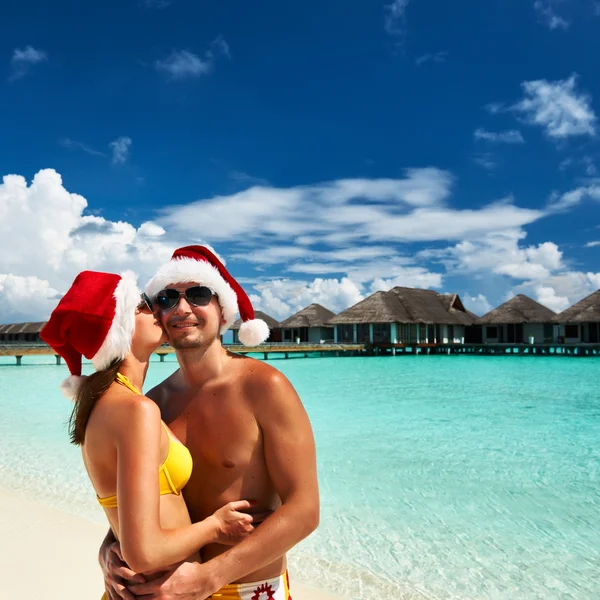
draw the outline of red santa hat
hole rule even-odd
[[[235,315],[239,312],[243,322],[239,331],[239,339],[245,346],[255,346],[265,341],[269,336],[269,328],[265,321],[254,318],[254,309],[248,296],[237,282],[228,272],[225,267],[216,255],[204,246],[186,246],[175,251],[170,261],[159,268],[155,275],[148,283],[145,290],[147,294],[153,301],[158,293],[170,285],[192,282],[204,285],[212,290],[216,295],[221,308],[225,322],[220,329],[221,334],[228,330],[235,320]]]
[[[65,361],[71,374],[60,386],[66,397],[74,397],[83,379],[81,373],[83,356],[91,360],[95,370],[104,370],[116,359],[123,359],[129,353],[135,326],[135,310],[140,302],[140,291],[137,286],[135,273],[128,271],[121,275],[83,270],[76,278],[71,287],[60,301],[40,334],[41,338],[57,352]]]

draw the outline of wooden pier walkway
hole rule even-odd
[[[264,359],[268,360],[270,354],[283,354],[286,359],[292,354],[306,357],[310,354],[318,353],[322,356],[327,355],[353,355],[365,353],[365,344],[318,344],[304,343],[300,344],[290,343],[275,343],[273,344],[262,344],[256,347],[251,347],[235,344],[224,344],[225,348],[232,352],[245,355],[250,353],[255,354],[262,354]],[[54,352],[50,347],[43,343],[5,343],[0,345],[0,356],[12,356],[16,358],[16,364],[21,366],[23,357],[30,356],[50,355],[55,356],[57,364],[61,364],[61,357]],[[164,357],[175,352],[171,346],[163,345],[154,352],[160,357],[160,361],[164,362]]]
[[[406,344],[377,343],[369,344],[346,344],[326,343],[322,344],[300,343],[274,343],[251,347],[235,344],[223,344],[229,351],[240,354],[262,354],[265,361],[272,355],[281,355],[285,358],[292,356],[302,357],[317,356],[361,356],[444,355],[512,356],[600,357],[600,344],[559,344],[555,343],[533,344],[436,344],[432,343]],[[22,357],[45,355],[55,356],[57,364],[61,364],[61,358],[48,345],[41,343],[13,343],[0,344],[0,356],[10,356],[15,357],[17,365],[22,365]],[[174,353],[174,349],[165,344],[155,351],[163,362],[165,356]]]

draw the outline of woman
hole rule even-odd
[[[190,453],[173,435],[162,420],[157,405],[141,393],[151,354],[165,341],[165,334],[154,316],[150,300],[138,290],[133,273],[115,274],[85,271],[79,275],[53,312],[40,336],[67,362],[71,375],[61,386],[65,394],[75,399],[70,425],[71,442],[81,447],[85,467],[115,536],[119,541],[123,558],[134,571],[148,574],[188,559],[199,560],[198,549],[209,543],[235,543],[252,532],[252,516],[239,512],[252,506],[248,501],[231,502],[203,521],[192,524],[181,491],[191,475],[192,463]],[[91,360],[96,372],[88,377],[81,377],[82,355]]]

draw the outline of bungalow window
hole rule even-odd
[[[343,343],[353,343],[353,338],[354,328],[352,324],[344,324],[338,326],[338,342]]]
[[[566,325],[565,328],[565,337],[568,338],[575,338],[579,337],[579,325]]]
[[[408,327],[410,327],[410,339],[411,343],[415,343],[418,342],[419,338],[419,325],[417,324],[412,324]]]
[[[552,324],[544,324],[543,328],[544,332],[543,334],[544,336],[544,342],[552,342],[554,337],[554,328]]]
[[[390,342],[391,335],[390,334],[390,325],[386,323],[384,324],[373,324],[373,342]]]
[[[489,326],[486,328],[486,332],[487,338],[498,338],[498,327],[496,326]]]
[[[357,343],[366,343],[370,342],[370,329],[369,324],[357,324]]]
[[[397,326],[397,339],[398,343],[402,343],[406,344],[411,342],[411,325],[403,323],[399,323]]]
[[[426,324],[420,323],[419,326],[419,342],[421,343],[425,343],[427,338],[427,328]]]
[[[454,338],[454,326],[452,325],[448,325],[448,334],[447,334],[449,343],[450,342],[453,342]]]

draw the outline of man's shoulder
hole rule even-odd
[[[160,406],[163,402],[167,400],[170,394],[180,383],[181,376],[179,368],[174,373],[148,391],[146,396]]]
[[[254,402],[262,403],[274,401],[289,394],[296,394],[293,386],[287,377],[280,371],[268,363],[248,358],[248,362],[240,365],[236,383],[243,389],[248,398]]]
[[[244,386],[250,386],[270,384],[277,385],[288,381],[283,373],[268,363],[256,359],[248,358],[244,358],[244,362],[240,364],[237,376]]]

